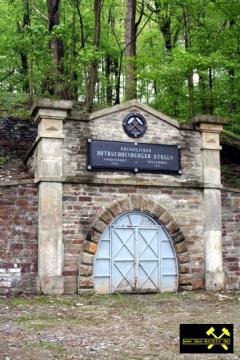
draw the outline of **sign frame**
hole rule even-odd
[[[87,165],[86,167],[87,171],[123,171],[135,173],[141,172],[142,173],[153,173],[178,175],[182,175],[181,162],[181,146],[179,145],[154,144],[136,142],[116,141],[107,140],[87,139]],[[148,148],[158,147],[158,151],[160,147],[176,149],[174,150],[178,152],[175,160],[178,166],[176,169],[163,169],[151,167],[146,168],[144,167],[140,167],[136,165],[130,166],[115,166],[107,165],[105,166],[101,164],[99,165],[92,161],[93,150],[92,148],[94,143],[99,143],[103,144],[104,143],[108,144],[111,143],[118,144],[124,146],[133,146],[137,147],[139,145]]]

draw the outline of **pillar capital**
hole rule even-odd
[[[38,126],[38,138],[63,138],[63,122],[67,117],[69,112],[72,108],[72,102],[63,100],[59,101],[52,100],[48,99],[41,99],[36,102],[32,109],[32,117],[34,121]]]
[[[195,129],[201,132],[202,136],[202,150],[217,150],[217,151],[221,150],[219,137],[220,133],[223,129],[223,125],[227,122],[224,118],[218,116],[206,115],[196,115],[191,121],[192,124],[194,124]]]
[[[199,115],[195,115],[191,120],[190,123],[194,124],[196,128],[198,128],[202,126],[204,128],[212,129],[216,128],[217,131],[218,127],[221,128],[227,121],[224,117],[212,115],[207,115],[197,114]]]
[[[73,105],[72,101],[66,100],[58,100],[44,99],[40,99],[33,105],[31,115],[35,123],[38,124],[41,120],[42,119],[64,120],[67,116]]]
[[[213,124],[201,122],[202,123],[199,123],[197,127],[196,127],[199,131],[203,133],[204,132],[215,133],[219,134],[223,129],[223,125],[219,124]]]
[[[39,99],[32,109],[32,117],[38,128],[38,132],[37,137],[25,160],[29,171],[34,175],[35,179],[41,179],[39,180],[49,179],[61,181],[62,177],[63,139],[64,138],[63,131],[63,123],[72,107],[72,101],[68,101],[62,100],[58,101],[47,99]]]

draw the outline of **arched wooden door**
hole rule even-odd
[[[150,216],[144,213],[136,211],[123,214],[115,220],[106,230],[101,237],[94,263],[94,288],[97,293],[109,293],[124,292],[131,293],[172,291],[176,291],[178,283],[178,268],[176,256],[170,237],[166,230],[154,219]]]

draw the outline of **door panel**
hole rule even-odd
[[[131,292],[135,290],[135,232],[134,228],[116,228],[112,227],[112,277],[111,275],[112,283],[112,292]]]
[[[138,288],[139,292],[145,292],[160,291],[159,282],[159,265],[157,261],[139,261],[138,268]]]
[[[137,282],[139,292],[156,291],[160,291],[160,275],[159,246],[160,244],[158,240],[158,228],[152,226],[150,227],[142,227],[138,228],[136,233],[137,235],[136,239],[137,247],[137,259],[138,275]]]

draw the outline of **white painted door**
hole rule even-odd
[[[115,220],[102,236],[95,259],[94,268],[94,284],[96,293],[137,292],[177,291],[177,282],[178,272],[176,256],[169,236],[163,227],[152,218],[146,214],[139,212],[131,212],[121,216]]]

